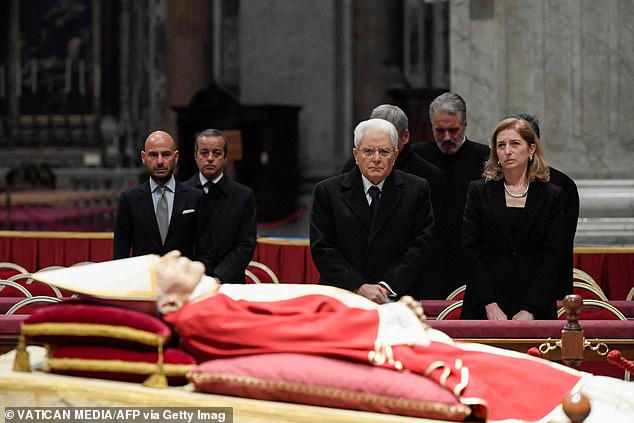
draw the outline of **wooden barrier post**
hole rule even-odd
[[[567,323],[562,330],[561,335],[561,340],[562,360],[566,366],[576,369],[578,369],[584,357],[584,334],[583,330],[579,324],[579,312],[583,305],[583,299],[578,295],[571,294],[564,297],[563,304],[568,311],[567,318]]]

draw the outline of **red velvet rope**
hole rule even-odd
[[[527,352],[527,354],[536,357],[541,358],[541,353],[537,347],[531,347]]]
[[[628,360],[624,358],[619,350],[613,350],[608,353],[607,360],[608,362],[621,368],[624,370],[631,372],[629,373],[634,373],[634,364]]]

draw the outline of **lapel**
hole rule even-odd
[[[162,245],[162,243],[158,226],[158,223],[156,219],[156,214],[152,198],[152,193],[150,189],[149,179],[146,183],[139,187],[139,193],[141,209],[148,211],[147,216],[153,216],[149,224],[152,229],[152,237],[154,238],[154,242],[158,244],[158,245]]]
[[[209,205],[212,215],[213,221],[225,222],[232,225],[231,206],[229,203],[228,196],[231,181],[225,173],[222,178],[218,182],[215,187],[215,193],[210,198],[208,194],[209,201]],[[218,225],[214,225],[219,229]],[[221,229],[219,232],[223,232]]]
[[[499,225],[504,238],[514,251],[515,249],[515,243],[511,232],[510,225],[506,211],[506,206],[503,181],[489,181],[484,184],[486,195],[486,199],[492,210],[494,217]]]
[[[184,204],[185,198],[184,192],[188,190],[186,186],[178,181],[176,181],[175,188],[174,198],[171,217],[167,235],[165,244],[166,244],[171,234],[177,229],[173,229],[177,221],[178,217],[184,208]]]
[[[525,206],[524,215],[518,231],[517,244],[521,243],[533,226],[541,210],[546,199],[547,189],[546,184],[535,181],[530,184]]]
[[[369,231],[372,223],[372,211],[368,203],[363,187],[360,170],[355,166],[352,170],[345,175],[341,183],[342,191],[342,201],[365,227],[366,231]]]
[[[203,189],[203,187],[200,182],[199,172],[196,172],[187,182],[188,184],[199,189]]]
[[[368,245],[371,245],[374,239],[381,229],[385,226],[396,209],[401,200],[403,194],[404,182],[395,169],[391,173],[385,181],[382,189],[380,205],[376,217],[372,223],[370,234],[368,240]]]

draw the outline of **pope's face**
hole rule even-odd
[[[371,182],[376,185],[387,178],[391,172],[395,162],[396,154],[392,145],[390,135],[385,131],[369,129],[360,141],[359,147],[353,149],[353,154],[357,165],[364,176]]]

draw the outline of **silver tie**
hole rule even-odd
[[[162,242],[165,243],[166,236],[168,231],[169,223],[168,209],[168,205],[164,187],[159,187],[161,194],[157,204],[156,215],[157,221]]]

